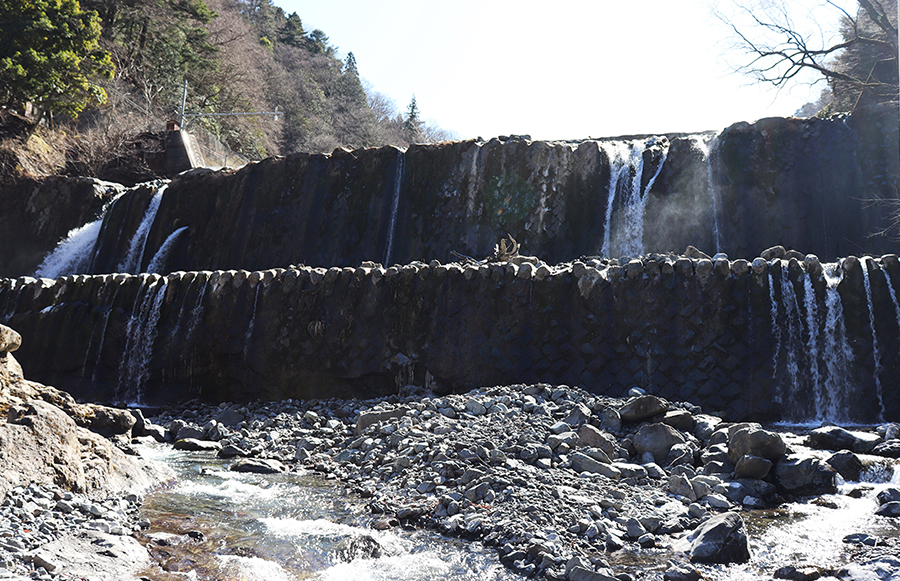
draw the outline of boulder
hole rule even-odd
[[[643,424],[633,438],[633,444],[636,451],[640,454],[647,452],[651,453],[658,464],[666,462],[670,449],[677,444],[682,444],[687,440],[678,430],[664,423]]]
[[[883,504],[876,509],[875,514],[882,516],[891,517],[900,517],[900,502],[896,501],[892,501]]]
[[[578,431],[578,446],[585,447],[598,448],[604,451],[609,457],[614,457],[616,452],[616,442],[615,438],[590,424],[583,424]]]
[[[376,559],[382,556],[383,550],[380,544],[370,535],[358,535],[340,541],[335,549],[336,554],[339,560],[346,562],[351,562],[358,559]]]
[[[206,441],[192,438],[184,438],[176,441],[173,445],[174,449],[185,451],[217,451],[221,449],[221,444],[217,442]]]
[[[263,474],[272,474],[286,472],[286,467],[280,462],[273,459],[256,459],[244,458],[235,462],[230,468],[231,471],[240,472],[245,472]]]
[[[691,562],[700,563],[744,563],[750,559],[748,540],[744,528],[744,522],[737,512],[727,512],[708,519],[686,538],[690,545],[687,551]]]
[[[21,335],[14,330],[4,325],[0,325],[0,360],[6,357],[7,353],[16,351],[21,345]]]
[[[892,502],[900,502],[900,489],[893,487],[888,487],[879,492],[876,497],[880,505],[883,505]]]
[[[571,455],[570,460],[572,469],[580,473],[584,472],[600,474],[616,480],[621,477],[620,471],[616,468],[608,464],[599,461],[585,454],[579,452]]]
[[[667,403],[658,397],[651,395],[644,395],[629,400],[623,407],[618,410],[620,416],[623,421],[638,422],[666,412],[669,409]]]
[[[883,442],[882,438],[876,434],[857,431],[851,431],[835,426],[828,426],[813,430],[808,436],[807,441],[808,445],[813,448],[837,451],[848,450],[857,453],[869,453],[879,444]]]
[[[361,435],[366,429],[372,425],[391,419],[403,417],[410,409],[405,406],[399,406],[389,410],[368,410],[361,413],[357,420],[356,435]]]
[[[875,446],[871,452],[872,454],[895,459],[900,458],[900,440],[890,440]]]
[[[811,495],[832,494],[837,491],[836,482],[836,471],[824,461],[812,457],[804,458],[790,456],[777,463],[775,470],[775,479],[778,485],[789,493],[799,495]]]
[[[749,454],[745,454],[737,461],[734,471],[737,478],[763,479],[769,472],[773,465],[770,460]]]
[[[749,454],[776,462],[783,457],[786,451],[786,446],[781,437],[774,433],[754,427],[746,427],[733,432],[728,439],[728,455],[731,463],[736,464],[741,457]]]
[[[680,431],[689,432],[693,431],[695,426],[695,421],[693,416],[689,411],[679,409],[666,412],[662,419],[662,422]]]
[[[859,481],[861,472],[863,469],[863,465],[860,459],[856,455],[849,451],[843,451],[834,454],[825,461],[840,474],[845,481]]]

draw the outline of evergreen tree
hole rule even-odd
[[[286,21],[278,32],[278,41],[287,45],[299,48],[306,46],[307,42],[306,33],[303,27],[302,22],[296,12],[288,16]]]
[[[345,60],[343,70],[343,74],[349,74],[358,77],[358,72],[356,60],[354,55],[352,51],[347,53],[348,54]]]
[[[0,103],[14,109],[22,109],[26,102],[32,102],[42,115],[46,112],[58,112],[75,116],[89,103],[104,103],[107,93],[95,82],[99,76],[111,78],[114,68],[110,54],[99,47],[101,31],[100,19],[95,11],[83,11],[76,0],[0,0]]]
[[[421,129],[422,123],[415,96],[414,94],[407,109],[407,114],[403,125],[406,136],[411,143],[419,141],[421,137]]]

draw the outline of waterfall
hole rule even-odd
[[[123,403],[143,405],[143,389],[148,378],[150,361],[152,356],[154,343],[158,334],[157,324],[159,320],[161,306],[166,292],[166,278],[160,278],[148,284],[154,278],[148,277],[141,283],[126,330],[126,345],[120,365],[119,381],[117,394]],[[130,397],[132,401],[126,401]]]
[[[206,292],[207,287],[209,283],[209,278],[203,284],[200,290],[195,304],[190,316],[190,324],[187,332],[185,344],[189,346],[192,339],[195,333],[197,326],[202,314],[203,306],[202,302]],[[179,325],[181,320],[179,316]]]
[[[871,259],[867,258],[863,258],[860,262],[862,267],[863,277],[868,309],[868,316],[872,333],[872,344],[873,350],[874,368],[873,372],[879,406],[879,419],[883,422],[884,412],[883,394],[881,380],[881,357],[875,324],[874,309],[868,268],[867,264],[871,263]]]
[[[785,354],[787,372],[790,378],[789,387],[790,391],[783,400],[790,404],[796,412],[797,405],[796,398],[801,392],[798,356],[802,343],[802,328],[799,304],[794,287],[789,277],[787,263],[782,262],[781,269],[781,299],[785,309],[785,314],[787,321],[787,338]]]
[[[826,374],[822,396],[817,402],[816,411],[817,419],[845,420],[850,419],[848,413],[849,404],[850,366],[853,356],[847,337],[841,300],[838,288],[843,273],[837,263],[823,265],[826,282],[826,313],[824,330],[825,342],[822,354],[824,360]]]
[[[900,328],[900,303],[898,300],[895,290],[892,285],[891,280],[886,270],[882,269],[886,284],[894,307],[896,319],[898,324],[898,328]]]
[[[630,142],[606,142],[601,144],[601,148],[606,154],[609,160],[610,174],[604,230],[604,240],[601,252],[603,256],[610,256],[614,252],[621,256],[638,256],[644,253],[643,237],[644,231],[644,216],[649,192],[661,172],[669,151],[669,143],[666,139],[649,138]],[[661,150],[661,158],[656,170],[649,180],[646,187],[641,187],[644,166],[643,153],[650,146],[658,146]],[[631,175],[631,186],[622,196],[620,215],[614,223],[613,216],[616,198],[625,175]]]
[[[137,274],[141,267],[143,255],[149,234],[162,200],[163,195],[169,184],[162,184],[155,192],[149,204],[142,220],[130,242],[128,251],[125,258],[118,266],[118,271],[133,274]]]
[[[40,278],[50,278],[54,279],[73,274],[81,274],[89,272],[103,222],[109,209],[125,192],[119,192],[104,206],[98,219],[71,230],[63,240],[44,259],[38,267],[34,276]]]
[[[601,254],[606,257],[610,256],[612,216],[619,182],[630,167],[626,162],[630,159],[631,148],[624,142],[603,142],[600,146],[607,156],[609,162],[610,178],[607,190],[607,204],[604,227],[604,239]]]
[[[804,309],[806,317],[807,335],[805,354],[807,358],[809,378],[811,380],[813,389],[808,391],[813,395],[817,412],[824,398],[824,386],[820,376],[819,362],[819,334],[816,299],[814,288],[812,283],[811,274],[807,271],[803,277],[804,289]]]
[[[166,238],[164,242],[160,247],[151,260],[148,266],[147,271],[150,273],[162,272],[166,264],[171,249],[179,235],[183,233],[189,227],[185,226],[176,230]]]
[[[393,248],[400,194],[405,162],[405,155],[402,150],[398,150],[393,192],[389,225],[387,235],[387,241],[383,265],[386,267],[390,265],[393,254]]]

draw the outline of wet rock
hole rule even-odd
[[[673,563],[670,568],[666,570],[663,577],[665,581],[699,581],[701,578],[701,574],[695,569],[686,564],[680,563]]]
[[[879,492],[876,497],[880,505],[882,505],[891,502],[896,502],[900,501],[900,489],[893,487],[888,487]]]
[[[657,463],[665,463],[670,450],[675,444],[681,444],[685,442],[685,438],[678,430],[664,423],[643,424],[633,438],[633,444],[636,451],[640,454],[647,452],[651,453]]]
[[[872,451],[878,444],[882,443],[882,438],[876,434],[856,431],[851,431],[835,426],[828,426],[813,430],[808,436],[807,443],[811,448],[834,450],[834,451],[847,450],[858,453],[867,453]]]
[[[192,438],[184,438],[176,441],[173,446],[176,450],[191,451],[217,451],[221,449],[221,444],[217,442],[205,441]]]
[[[897,576],[897,571],[900,571],[900,558],[893,556],[882,556],[875,559],[862,563],[852,563],[846,567],[837,572],[837,577],[843,581],[894,581]]]
[[[245,457],[250,455],[250,452],[244,449],[232,444],[227,444],[220,449],[217,454],[217,457],[222,458]]]
[[[832,455],[826,460],[828,464],[838,472],[845,481],[859,481],[861,472],[863,469],[863,465],[860,459],[856,455],[849,451],[843,451]]]
[[[743,521],[739,514],[734,512],[728,512],[709,519],[686,538],[690,545],[688,551],[690,562],[701,563],[743,563],[750,559],[749,547]]]
[[[792,581],[814,581],[822,576],[822,572],[816,568],[812,567],[807,567],[799,568],[792,565],[779,568],[775,571],[774,576],[775,579],[786,579]]]
[[[636,398],[629,401],[618,410],[620,416],[622,420],[632,422],[639,422],[660,414],[666,412],[668,408],[667,404],[661,399],[652,395],[644,395]]]
[[[734,471],[737,478],[763,479],[769,472],[773,465],[770,460],[749,454],[746,454],[739,459],[735,466]]]
[[[345,562],[350,562],[359,559],[376,559],[382,556],[383,550],[380,544],[370,535],[361,535],[341,540],[335,549],[335,553],[338,559]]]
[[[896,517],[900,516],[900,502],[896,501],[892,501],[883,504],[876,509],[875,514],[882,516],[891,517]]]
[[[775,469],[775,478],[779,486],[791,494],[804,495],[834,494],[837,490],[836,483],[836,471],[826,463],[816,458],[802,458],[790,456],[778,462]]]
[[[890,440],[876,446],[872,450],[872,454],[895,459],[900,458],[900,440]]]
[[[277,474],[283,472],[288,469],[282,463],[277,460],[265,460],[258,458],[243,458],[231,465],[231,472],[252,472],[256,474]]]

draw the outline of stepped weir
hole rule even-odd
[[[885,130],[884,118],[873,115],[830,120],[778,119],[735,125],[718,134],[651,136],[549,143],[513,138],[291,156],[250,165],[237,172],[191,171],[169,182],[106,190],[102,211],[86,222],[70,224],[71,236],[26,274],[0,262],[0,320],[25,336],[19,356],[30,376],[85,398],[123,403],[162,404],[198,397],[211,401],[384,395],[410,382],[444,392],[489,385],[546,382],[617,395],[636,385],[660,396],[697,403],[734,419],[876,421],[900,412],[900,310],[896,296],[900,266],[891,237],[869,235],[888,227],[886,211],[865,200],[895,196],[897,128]],[[479,260],[507,235],[518,241],[520,254],[500,261]],[[716,255],[674,254],[690,244]],[[763,251],[776,243],[804,252]]]

